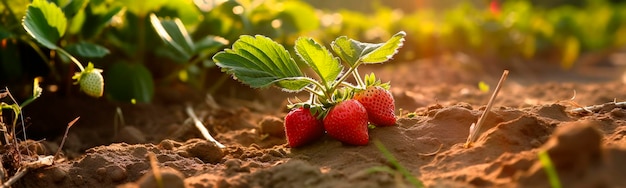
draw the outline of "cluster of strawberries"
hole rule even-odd
[[[396,123],[394,99],[390,92],[382,87],[378,86],[369,86],[364,90],[356,92],[352,98],[338,103],[330,109],[326,115],[319,120],[317,114],[312,113],[310,109],[305,107],[296,108],[288,113],[285,118],[285,130],[289,146],[296,147],[304,145],[320,138],[326,132],[330,136],[344,143],[354,145],[365,145],[369,142],[368,123],[378,126],[392,126]]]
[[[337,38],[331,44],[331,48],[339,58],[334,55],[325,47],[309,37],[301,37],[296,40],[294,49],[297,56],[306,66],[315,72],[319,79],[307,77],[285,48],[268,37],[260,36],[242,36],[232,45],[232,49],[227,49],[214,55],[213,59],[222,71],[232,75],[236,79],[254,88],[265,88],[271,86],[277,86],[287,92],[309,92],[311,98],[307,101],[288,105],[291,110],[285,117],[285,131],[288,143],[292,148],[304,145],[318,139],[326,133],[330,136],[346,144],[355,145],[367,145],[369,141],[369,124],[377,126],[392,126],[396,123],[394,99],[389,91],[389,83],[382,83],[373,73],[367,74],[362,80],[357,67],[366,64],[376,64],[389,61],[403,44],[406,33],[401,30],[384,43],[365,43],[343,36]],[[350,83],[345,80],[352,75],[357,84]],[[344,65],[349,69],[344,73]]]

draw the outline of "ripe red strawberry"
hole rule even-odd
[[[288,113],[285,117],[285,131],[288,143],[292,147],[296,147],[304,145],[312,141],[321,137],[324,133],[322,122],[313,115],[308,108],[300,107]]]
[[[368,118],[371,123],[380,126],[391,126],[396,124],[396,118],[394,113],[395,109],[395,106],[393,97],[389,91],[381,87],[377,86],[368,86],[366,90],[356,93],[353,98],[361,103],[366,109],[368,114]]]
[[[341,102],[333,107],[332,107],[324,119],[323,123],[328,135],[346,144],[359,145],[367,145],[369,139],[366,109],[356,100],[351,99]]]

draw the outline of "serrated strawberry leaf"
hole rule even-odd
[[[402,46],[405,39],[406,34],[403,30],[393,36],[386,42],[381,44],[377,44],[373,45],[365,43],[368,47],[366,49],[367,53],[360,58],[365,64],[381,63],[385,62],[389,60],[397,53],[399,48]]]
[[[356,66],[361,62],[367,64],[382,63],[389,60],[392,56],[396,54],[398,50],[403,44],[404,38],[406,34],[403,30],[394,35],[389,40],[384,43],[366,43],[350,39],[344,36],[340,37],[333,41],[331,45],[336,54],[342,58],[345,61],[352,67]]]
[[[311,78],[305,77],[299,68],[296,62],[292,59],[287,50],[281,45],[264,36],[258,35],[254,36],[243,35],[238,40],[233,43],[232,49],[227,49],[216,54],[212,57],[217,66],[221,67],[223,71],[234,76],[234,78],[254,88],[263,88],[275,85],[287,91],[294,92],[300,91],[310,84],[314,82]]]
[[[56,49],[60,48],[56,44],[60,38],[64,35],[67,27],[67,20],[61,9],[56,4],[43,0],[34,0],[28,7],[26,14],[23,20],[23,27],[33,38],[41,44],[50,49]]]
[[[295,44],[295,50],[297,55],[308,65],[317,73],[322,81],[322,84],[329,89],[335,80],[341,73],[343,69],[339,60],[330,53],[326,48],[315,41],[311,38],[299,38]]]

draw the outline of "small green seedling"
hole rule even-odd
[[[413,186],[414,187],[418,188],[420,187],[424,187],[423,183],[412,175],[406,168],[399,163],[399,162],[385,146],[378,140],[377,139],[374,143],[378,149],[383,155],[387,160],[387,161],[393,165],[396,171],[397,171],[405,177]],[[390,172],[390,170],[383,168],[375,168],[372,170],[379,170],[387,172]]]
[[[306,91],[311,94],[309,101],[290,105],[290,109],[306,108],[305,113],[298,112],[288,114],[285,123],[286,131],[289,143],[292,147],[298,146],[302,143],[309,142],[309,134],[315,134],[317,138],[322,125],[328,134],[347,144],[358,145],[368,144],[367,130],[368,116],[370,121],[373,114],[380,115],[390,120],[389,126],[395,124],[395,120],[393,99],[388,91],[389,83],[381,83],[373,73],[362,79],[358,71],[359,65],[383,63],[391,59],[403,44],[405,32],[399,32],[383,43],[366,43],[354,40],[344,36],[338,38],[331,43],[331,48],[338,57],[334,56],[328,49],[311,38],[307,37],[300,37],[295,42],[295,52],[301,61],[316,74],[318,79],[306,76],[287,50],[281,45],[269,38],[261,35],[252,36],[244,35],[234,42],[231,49],[227,49],[216,54],[213,58],[217,66],[237,80],[254,88],[266,88],[272,86],[278,87],[287,92],[295,92]],[[365,104],[357,98],[352,97],[361,92],[366,92],[376,100],[384,101],[385,106],[370,106]],[[303,129],[293,127],[302,125],[314,131],[291,131]],[[356,81],[356,85],[346,81],[352,75]],[[296,140],[292,138],[307,137],[306,141]],[[370,109],[384,109],[383,112],[375,112]],[[344,73],[344,65],[349,69]],[[319,122],[313,119],[323,120],[323,123]],[[303,116],[314,116],[314,119]],[[309,121],[299,121],[305,118]]]
[[[548,177],[548,179],[552,188],[560,188],[562,187],[556,170],[548,153],[544,150],[538,152],[538,156],[539,160],[543,167]]]

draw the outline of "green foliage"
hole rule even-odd
[[[138,102],[150,102],[154,95],[154,84],[152,76],[149,70],[142,64],[119,62],[114,64],[105,72],[106,84],[106,88],[108,88],[109,97],[114,100],[121,101],[130,102],[135,99]]]
[[[335,79],[339,76],[343,69],[343,68],[338,58],[334,57],[326,48],[315,41],[311,38],[300,38],[296,41],[295,50],[298,55],[307,65],[313,69],[320,78],[322,82],[326,88],[330,88],[334,82]]]
[[[11,57],[11,64],[2,64],[4,72],[0,80],[26,81],[24,72],[33,71],[22,68],[23,56],[40,57],[42,68],[53,71],[47,76],[57,82],[63,82],[62,75],[71,75],[68,62],[91,61],[106,71],[113,65],[107,62],[132,62],[144,65],[153,77],[147,85],[167,85],[172,82],[183,82],[200,91],[206,91],[215,81],[207,79],[209,70],[215,66],[213,55],[243,35],[262,35],[287,48],[298,46],[294,52],[305,65],[312,68],[322,81],[328,92],[334,92],[333,86],[341,75],[352,74],[357,77],[353,70],[344,70],[339,60],[346,62],[346,67],[351,68],[362,64],[387,62],[401,43],[409,50],[398,59],[406,60],[439,56],[459,52],[467,54],[478,59],[510,61],[531,61],[538,60],[558,63],[566,69],[574,66],[580,56],[589,53],[607,53],[626,46],[626,4],[603,1],[589,1],[586,5],[576,6],[563,5],[550,8],[537,7],[528,1],[502,1],[500,12],[490,12],[487,4],[462,2],[449,9],[439,10],[424,8],[414,12],[403,12],[375,2],[372,6],[373,12],[366,13],[342,9],[335,11],[319,10],[300,0],[230,0],[208,1],[176,0],[139,1],[131,0],[34,0],[31,5],[30,0],[0,0],[0,39],[7,41],[7,45],[0,51],[5,59]],[[290,91],[300,91],[311,81],[298,81],[302,75],[296,74],[274,76],[260,75],[244,75],[237,77],[264,78],[253,85],[260,87],[279,84],[288,86]],[[290,57],[280,52],[283,63],[291,63]],[[43,47],[59,52],[60,56],[51,56]],[[23,45],[31,47],[34,52],[14,48]],[[53,67],[54,60],[64,62],[61,67]],[[405,38],[406,33],[394,33],[399,30],[406,31],[411,37]],[[333,51],[338,59],[328,55],[327,50]],[[332,44],[325,47],[314,40]],[[369,43],[389,39],[389,43]],[[259,62],[268,61],[259,55]],[[301,36],[311,37],[297,39]]]
[[[489,60],[498,59],[505,64],[509,61],[548,61],[558,63],[565,69],[572,67],[581,55],[588,53],[603,53],[617,50],[621,46],[626,45],[626,9],[626,3],[610,3],[606,1],[591,1],[586,5],[577,7],[564,5],[549,9],[535,6],[529,1],[501,1],[501,11],[497,13],[489,11],[488,4],[474,3],[463,1],[451,6],[452,8],[437,10],[424,7],[414,12],[404,12],[376,4],[372,5],[374,12],[364,13],[346,10],[340,10],[336,12],[326,12],[322,13],[321,39],[328,42],[338,35],[352,36],[362,40],[375,40],[392,35],[394,31],[403,30],[411,35],[406,43],[408,52],[399,57],[405,60],[434,57],[459,52],[467,54],[475,58]]]
[[[405,33],[401,31],[383,43],[365,43],[342,36],[337,39],[333,46],[338,55],[345,58],[350,69],[345,74],[341,74],[343,67],[340,61],[327,49],[311,38],[298,38],[295,43],[295,53],[310,68],[319,76],[319,81],[305,76],[287,50],[281,45],[264,36],[258,35],[256,37],[244,35],[233,44],[232,49],[227,49],[216,54],[213,59],[224,72],[232,74],[234,78],[254,88],[264,88],[273,85],[290,92],[295,92],[306,90],[317,97],[317,100],[308,101],[311,106],[322,105],[327,107],[352,95],[355,89],[363,89],[367,86],[360,78],[357,67],[365,62],[372,63],[379,63],[389,60],[403,44]],[[358,82],[356,87],[344,81],[352,74]],[[368,75],[367,79],[376,78]],[[339,87],[341,85],[349,88]]]
[[[66,46],[67,51],[73,54],[77,54],[78,56],[90,58],[101,58],[110,53],[110,51],[106,48],[102,46],[94,44],[89,42],[83,41],[79,41],[79,42]]]
[[[172,20],[159,20],[154,14],[150,14],[150,20],[152,25],[159,36],[165,43],[168,48],[169,56],[178,62],[186,62],[191,60],[193,56],[207,52],[213,53],[229,42],[219,37],[211,36],[206,36],[195,43],[188,32],[180,19],[176,18]]]
[[[73,77],[80,85],[81,91],[93,97],[102,97],[102,89],[103,81],[100,71],[94,71],[93,65],[90,63],[87,69],[74,57],[69,53],[59,46],[57,44],[64,35],[67,28],[68,21],[60,7],[53,3],[43,0],[34,0],[29,6],[23,21],[24,28],[28,33],[33,38],[41,44],[50,49],[57,51],[65,57],[70,59],[80,70],[76,75],[87,75],[91,78],[89,84],[85,84],[86,79],[80,80],[86,76],[77,76]],[[90,43],[78,43],[69,48],[78,54],[88,57],[101,57],[109,53],[106,48]],[[73,6],[67,10],[74,11]],[[83,3],[77,7],[82,7]]]
[[[4,118],[0,118],[0,127],[3,131],[2,132],[6,142],[2,143],[2,145],[6,145],[10,144],[10,140],[14,141],[18,140],[17,137],[16,129],[18,122],[21,122],[22,130],[25,130],[23,114],[22,113],[22,109],[36,99],[40,97],[43,89],[39,86],[40,78],[34,78],[33,81],[32,95],[25,101],[21,105],[17,102],[11,93],[8,88],[0,90],[0,99],[10,98],[12,104],[0,102],[0,117],[3,117],[3,113],[4,109],[13,111],[13,121],[11,126],[7,126],[4,122]],[[23,138],[25,141],[26,137],[25,131],[21,131],[25,134]]]
[[[178,18],[171,20],[165,20],[161,21],[153,14],[150,15],[150,20],[157,33],[172,51],[177,52],[176,55],[181,56],[181,58],[186,60],[190,59],[194,52],[194,45],[192,40],[187,31],[182,23]]]
[[[397,53],[397,49],[401,47],[403,43],[406,32],[399,32],[393,36],[385,43],[374,44],[370,43],[365,43],[350,39],[344,36],[337,39],[331,44],[334,50],[342,59],[348,63],[351,67],[357,65],[357,62],[362,62],[367,64],[374,63],[381,63],[389,60],[394,55]]]
[[[43,0],[34,0],[32,4],[29,5],[27,13],[24,19],[24,27],[31,36],[41,44],[50,49],[57,49],[58,47],[56,44],[65,33],[67,25],[67,20],[61,9],[53,3]]]
[[[244,35],[234,43],[232,49],[228,49],[222,52],[217,53],[213,58],[217,65],[221,67],[224,71],[235,76],[235,78],[246,84],[254,88],[263,88],[275,84],[288,91],[299,91],[309,84],[310,82],[299,69],[297,64],[290,56],[283,46],[266,37],[258,35],[254,37]]]

